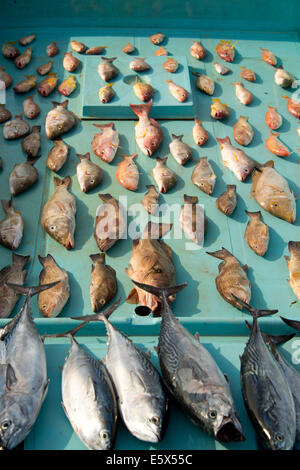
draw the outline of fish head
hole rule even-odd
[[[48,234],[59,243],[66,247],[67,249],[74,248],[75,243],[74,242],[74,237],[73,233],[74,231],[74,226],[73,221],[69,218],[65,216],[55,215],[47,218],[44,222],[44,227]]]
[[[115,155],[117,148],[118,147],[112,144],[108,144],[107,142],[103,142],[103,144],[99,145],[95,153],[98,156],[103,160],[108,163],[110,163],[113,159]]]
[[[49,291],[42,292],[39,296],[38,302],[39,306],[41,312],[45,317],[50,318],[57,315],[55,314],[58,312],[55,312],[57,307],[58,301],[55,291],[54,292],[51,288],[49,293]]]
[[[292,223],[295,221],[296,213],[295,203],[294,198],[289,197],[289,195],[285,194],[279,194],[278,197],[275,194],[270,200],[266,201],[265,205],[265,209],[275,216],[282,219],[288,221],[286,222]]]
[[[111,431],[105,427],[105,423],[97,416],[89,416],[90,419],[86,422],[84,427],[80,431],[80,436],[83,442],[85,442],[88,447],[93,450],[110,450],[113,444],[114,438]]]
[[[164,405],[163,401],[159,397],[151,396],[152,397],[146,396],[140,396],[138,406],[135,406],[134,413],[128,413],[128,417],[129,421],[126,421],[131,433],[136,437],[141,440],[155,443],[160,441],[162,437],[163,427]]]
[[[13,448],[23,441],[33,424],[31,415],[32,413],[31,409],[32,399],[28,396],[21,394],[7,393],[2,395],[0,402],[0,447],[3,449],[8,450]]]
[[[161,135],[158,133],[157,133],[153,135],[149,135],[144,138],[143,144],[145,151],[145,152],[148,156],[152,156],[152,154],[156,151],[159,146],[161,142]]]
[[[48,138],[53,139],[60,136],[66,132],[71,129],[75,122],[74,118],[71,113],[70,113],[65,109],[60,106],[49,112],[46,121],[46,133]]]

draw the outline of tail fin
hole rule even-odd
[[[13,263],[12,264],[16,266],[17,265],[21,267],[19,268],[24,268],[26,264],[30,261],[30,257],[29,255],[27,256],[19,255],[15,253],[12,254],[12,259]]]
[[[240,306],[244,308],[255,318],[272,315],[278,312],[278,310],[263,310],[256,309],[253,307],[252,307],[240,299],[232,293],[231,294],[232,296]]]
[[[293,338],[295,337],[296,333],[294,333],[287,335],[270,335],[263,332],[261,332],[262,335],[265,341],[266,342],[270,343],[270,342],[275,345],[280,345],[285,343],[289,341]],[[249,330],[251,330],[251,326],[248,321],[245,321],[246,325]]]
[[[83,327],[89,322],[85,321],[76,327],[72,329],[62,333],[52,334],[47,335],[47,334],[42,335],[42,339],[49,338],[68,337],[73,338],[74,335]]]
[[[300,331],[300,321],[288,319],[283,317],[280,317],[287,325],[299,331]]]
[[[149,116],[152,104],[152,98],[148,103],[135,105],[134,104],[130,104],[130,107],[132,110],[138,117],[143,116]]]
[[[150,285],[140,283],[132,279],[132,282],[138,287],[150,293],[155,295],[160,298],[167,298],[171,295],[175,294],[180,291],[184,289],[187,285],[187,283],[180,284],[180,285],[164,287],[157,287]]]
[[[105,319],[108,319],[115,309],[119,306],[120,302],[121,299],[119,298],[111,305],[104,310],[102,312],[91,315],[87,315],[80,317],[71,317],[71,319],[76,320],[82,320],[86,323],[92,321],[105,321]]]
[[[23,295],[27,297],[31,297],[43,291],[51,288],[58,284],[58,283],[62,281],[55,281],[55,282],[38,286],[34,286],[26,287],[11,283],[6,283],[6,285],[17,293]]]

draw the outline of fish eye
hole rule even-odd
[[[105,299],[101,298],[103,299],[100,299],[100,304],[103,305],[105,304]]]
[[[248,173],[248,169],[246,167],[244,170],[245,173]]]
[[[150,145],[155,146],[156,145],[155,142],[151,142],[153,143]]]
[[[9,420],[7,420],[3,422],[1,426],[2,429],[4,430],[8,429],[11,424],[11,421]]]
[[[93,183],[95,182],[94,179],[90,179],[90,183],[94,184]]]
[[[212,411],[209,411],[208,415],[211,420],[215,420],[217,417],[217,412],[214,410],[210,410]]]
[[[153,424],[158,425],[160,421],[159,417],[155,416],[154,416],[150,418],[149,417],[149,421]]]
[[[282,442],[284,441],[284,437],[281,433],[277,433],[275,436],[275,438],[278,442]]]
[[[53,225],[51,227],[50,225],[50,230],[53,231],[57,228]]]
[[[109,438],[110,437],[108,432],[104,431],[102,431],[101,434],[101,438],[104,440],[108,440]]]

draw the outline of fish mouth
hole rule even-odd
[[[69,234],[67,239],[66,241],[66,245],[65,245],[67,250],[71,249],[69,248],[74,248],[74,241],[71,235]]]
[[[217,431],[215,435],[215,439],[218,441],[226,443],[233,442],[240,442],[245,440],[244,436],[240,430],[234,423],[233,419],[229,417],[229,418],[224,417],[222,422]]]

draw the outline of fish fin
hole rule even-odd
[[[16,266],[17,265],[21,267],[22,269],[30,260],[30,256],[25,256],[14,253],[12,255],[12,264]]]
[[[214,252],[205,252],[208,254],[219,259],[225,260],[227,257],[232,256],[233,256],[226,248],[222,247],[222,249]]]
[[[139,117],[144,115],[148,116],[150,112],[152,105],[152,98],[149,102],[141,104],[136,105],[134,104],[130,104],[130,107],[135,114]]]
[[[63,370],[63,366],[59,366],[58,368],[60,371],[61,373]]]
[[[246,309],[254,318],[259,318],[259,317],[272,315],[278,312],[278,310],[272,310],[256,309],[249,305],[245,302],[240,299],[232,293],[231,294],[231,295],[241,307]]]
[[[98,194],[99,198],[105,203],[110,203],[112,199],[115,199],[110,195],[112,194],[107,193],[105,194]]]
[[[90,152],[85,153],[87,154],[76,154],[79,159],[82,160],[90,160]]]
[[[290,257],[288,256],[284,256],[284,257],[286,261],[288,265],[290,261]],[[289,280],[288,281],[289,283]]]
[[[146,226],[143,233],[142,238],[146,238],[147,239],[149,238],[154,239],[158,239],[164,236],[167,232],[171,230],[173,224],[157,223],[150,221],[149,221]]]
[[[112,63],[113,61],[117,59],[117,57],[110,58],[104,57],[102,55],[101,59],[108,62]]]
[[[242,268],[247,275],[247,273],[249,268],[247,264],[246,264],[242,266]]]
[[[66,188],[68,188],[71,182],[71,180],[70,176],[67,176],[62,179],[58,178],[59,177],[54,177],[53,179],[55,187],[56,188],[58,188],[60,186],[66,186]]]
[[[52,101],[52,104],[55,106],[53,107],[61,106],[65,108],[66,109],[68,105],[69,101],[70,100],[65,100],[65,101],[61,103],[55,102],[57,101]]]
[[[95,384],[91,376],[89,375],[87,379],[87,395],[93,399],[95,402],[97,399],[97,393],[96,389]]]
[[[231,142],[230,137],[228,136],[224,138],[218,138],[216,137],[217,142],[221,145],[222,144],[226,143],[230,144]]]
[[[13,209],[13,205],[12,198],[8,201],[4,200],[1,200],[1,202],[3,209],[6,214],[11,210],[9,209]]]
[[[300,331],[300,321],[288,319],[284,317],[280,316],[281,319],[289,326],[299,331]]]
[[[226,376],[228,375],[224,373],[223,375],[224,375],[225,379],[229,385],[229,382],[230,384],[229,380],[228,376]]]
[[[196,340],[200,342],[200,337],[198,332],[196,332],[194,336]]]
[[[98,262],[102,264],[106,263],[105,262],[105,253],[100,253],[102,254],[95,254],[89,255],[90,258],[93,262],[95,264]]]
[[[0,374],[3,378],[3,385],[5,385],[6,391],[10,391],[13,386],[17,384],[17,379],[13,368],[10,363],[6,363],[8,364],[0,364]]]
[[[150,359],[151,359],[151,352],[149,348],[146,352],[147,357]]]
[[[182,141],[182,139],[184,136],[185,135],[180,135],[176,136],[175,134],[171,134],[173,140],[177,140]]]
[[[126,297],[126,302],[130,304],[137,304],[139,303],[139,299],[138,294],[136,288],[133,288],[130,292],[127,298]]]
[[[104,321],[110,317],[110,316],[119,305],[121,299],[119,298],[112,304],[104,310],[101,312],[97,313],[93,315],[87,315],[80,317],[70,317],[71,319],[79,321],[83,320],[84,322],[97,321]]]
[[[138,246],[139,242],[139,237],[138,236],[134,239],[133,240],[133,250]]]
[[[6,283],[7,286],[15,291],[16,293],[24,295],[27,297],[31,297],[43,291],[51,288],[58,284],[58,283],[62,281],[55,281],[55,282],[38,286],[34,286],[26,287],[11,283]]]
[[[38,254],[38,258],[40,262],[43,265],[41,266],[45,266],[47,264],[54,262],[56,265],[56,263],[53,257],[51,257],[53,256],[49,254],[44,257],[43,257],[39,255]]]
[[[166,297],[167,298],[171,295],[172,295],[184,289],[187,285],[187,283],[180,284],[180,285],[164,287],[157,287],[150,285],[140,283],[136,281],[132,280],[133,283],[138,287],[160,298]]]
[[[95,127],[101,130],[104,130],[106,128],[110,128],[112,129],[114,124],[115,123],[111,122],[107,124],[100,124],[102,125],[97,124],[93,124],[94,126]]]
[[[261,172],[256,170],[252,173],[252,183],[250,193],[250,197],[254,198],[255,200],[256,188],[257,184],[261,176]]]
[[[158,346],[154,346],[154,349],[157,354],[158,354],[159,350]]]
[[[185,194],[184,195],[184,204],[196,204],[198,201],[198,197],[196,196],[189,196]]]
[[[162,247],[166,250],[169,257],[171,260],[173,257],[173,253],[172,248],[168,245],[162,240],[160,240],[160,243]]]

